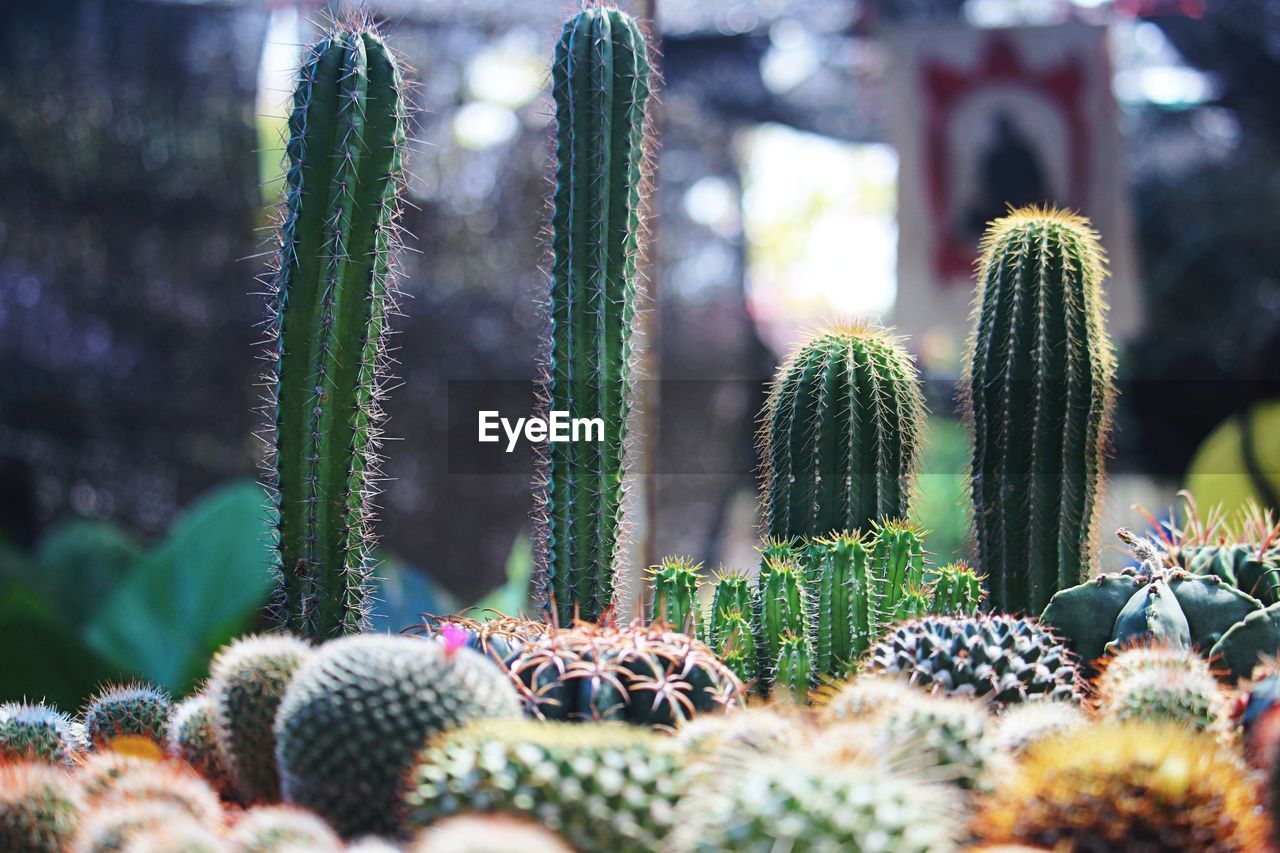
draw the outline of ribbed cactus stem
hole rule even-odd
[[[549,296],[551,326],[544,384],[546,406],[575,418],[601,418],[604,425],[603,440],[561,442],[548,445],[541,476],[542,543],[539,556],[544,599],[562,625],[576,617],[594,621],[611,605],[615,589],[614,560],[618,552],[624,488],[624,461],[631,382],[631,338],[637,287],[637,257],[640,232],[644,111],[649,92],[649,68],[643,37],[634,20],[618,10],[592,7],[568,20],[555,50],[551,87],[556,107],[556,183],[553,219],[553,260]]]
[[[716,579],[709,616],[706,621],[706,642],[716,650],[723,643],[726,632],[726,619],[732,614],[749,619],[755,611],[754,597],[749,579],[744,575],[725,572],[721,572]]]
[[[402,177],[401,157],[405,139],[403,84],[395,59],[375,32],[361,26],[334,30],[308,51],[301,67],[288,126],[287,171],[278,263],[274,278],[276,327],[274,484],[276,497],[280,587],[277,608],[280,624],[303,636],[323,638],[359,631],[366,622],[371,539],[370,518],[383,361],[383,334],[391,284],[390,255],[396,240],[397,196]]]
[[[719,628],[711,645],[713,651],[746,686],[757,685],[760,681],[759,654],[749,615],[737,610],[730,610],[722,613],[719,619]]]
[[[814,642],[814,669],[822,675],[837,677],[846,675],[859,651],[858,640],[870,634],[868,600],[863,592],[867,587],[867,551],[858,535],[839,534],[829,538],[811,541],[807,550],[812,564],[810,587],[814,601],[811,631]]]
[[[919,456],[925,409],[917,372],[912,359],[885,330],[870,328],[830,330],[807,341],[780,369],[772,385],[763,418],[760,442],[763,465],[763,510],[767,532],[774,537],[823,536],[842,530],[866,530],[875,519],[906,515]]]
[[[874,525],[871,559],[875,579],[870,595],[874,618],[874,635],[870,641],[873,645],[886,627],[896,621],[916,615],[921,608],[922,590],[925,579],[923,536],[921,531],[906,523],[892,521]]]
[[[1094,564],[1094,531],[1113,396],[1114,354],[1105,330],[1102,284],[1106,261],[1097,236],[1084,218],[1055,210],[1024,208],[993,222],[984,238],[964,387],[973,454],[970,476],[979,566],[989,573],[992,604],[1003,611],[1039,614],[1055,592],[1083,581]]]
[[[802,568],[793,560],[780,558],[769,562],[760,575],[757,602],[759,613],[757,624],[759,632],[757,643],[762,672],[771,671],[776,665],[782,650],[782,640],[790,635],[807,639],[809,621],[807,592],[804,585]]]
[[[695,635],[699,628],[698,619],[699,612],[698,599],[701,566],[684,557],[667,557],[660,564],[649,569],[653,593],[653,607],[651,619],[654,623],[661,622],[678,631]]]
[[[802,635],[787,634],[781,638],[774,674],[774,683],[776,688],[787,693],[796,704],[802,705],[806,704],[813,677],[813,667],[810,646],[807,639]]]
[[[983,578],[970,566],[962,562],[955,562],[928,571],[931,594],[929,613],[936,615],[972,616],[977,613],[984,593],[982,583]]]

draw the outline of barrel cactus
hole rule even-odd
[[[1007,708],[996,719],[990,731],[990,740],[997,751],[1007,756],[1020,757],[1033,745],[1047,739],[1075,731],[1087,725],[1091,720],[1079,703],[1051,700],[1021,703]]]
[[[869,671],[903,675],[913,683],[940,694],[980,698],[999,707],[1039,698],[1078,701],[1082,691],[1076,658],[1052,632],[1031,619],[998,614],[966,617],[929,616],[895,627],[871,653],[868,663]]]
[[[231,776],[218,744],[215,703],[207,693],[199,693],[185,699],[176,705],[171,716],[168,732],[168,751],[170,755],[187,763],[221,794],[230,795],[232,786]]]
[[[1246,678],[1260,655],[1280,649],[1280,618],[1273,622],[1259,601],[1213,575],[1196,575],[1168,567],[1164,551],[1122,529],[1119,536],[1134,548],[1141,565],[1118,573],[1104,574],[1054,594],[1040,620],[1060,634],[1089,667],[1106,653],[1119,651],[1130,645],[1155,643],[1192,649],[1226,663],[1232,674]],[[1240,625],[1248,616],[1254,620]]]
[[[466,647],[479,652],[500,665],[527,642],[543,636],[550,627],[544,623],[519,617],[487,614],[493,618],[475,618],[464,613],[445,615],[422,614],[419,623],[405,632],[423,636],[444,639],[445,635],[451,633],[461,637]]]
[[[732,671],[701,642],[663,627],[636,623],[623,627],[586,625],[550,631],[544,636],[527,643],[506,662],[511,675],[518,685],[531,715],[548,720],[571,721],[618,721],[670,729],[697,715],[739,705],[744,701],[744,687]]]
[[[760,437],[763,466],[763,517],[769,535],[780,538],[825,536],[837,531],[867,530],[876,520],[906,516],[919,460],[925,412],[920,384],[913,360],[887,331],[869,327],[835,328],[812,337],[782,365],[770,389]]]
[[[508,853],[513,850],[522,853],[574,853],[560,837],[533,821],[508,816],[485,814],[464,814],[442,820],[418,833],[408,848],[408,853]]]
[[[1057,210],[1024,207],[992,222],[982,243],[975,306],[963,387],[972,446],[971,487],[979,565],[990,575],[990,600],[999,611],[1038,615],[1056,591],[1082,582],[1094,564],[1095,521],[1114,396],[1115,357],[1105,327],[1102,286],[1106,262],[1097,235],[1083,218]]]
[[[214,706],[217,740],[224,764],[230,772],[235,790],[243,800],[250,802],[277,802],[280,797],[280,777],[276,762],[276,743],[273,729],[276,713],[290,681],[312,652],[310,646],[294,637],[277,635],[243,637],[219,651],[212,662],[207,690]]]
[[[819,756],[786,754],[746,761],[733,772],[720,773],[691,789],[679,805],[671,848],[682,853],[712,853],[718,851],[825,850],[877,850],[886,853],[936,853],[958,849],[964,833],[957,794],[943,786],[933,785],[874,766],[832,766]]]
[[[395,806],[401,795],[405,777],[422,745],[432,736],[472,720],[520,715],[517,694],[506,676],[473,650],[417,638],[362,635],[330,641],[309,656],[290,682],[276,715],[275,738],[284,799],[323,815],[343,837],[396,832]]]
[[[412,772],[406,801],[409,826],[422,826],[456,813],[497,812],[528,816],[563,836],[573,848],[585,850],[651,851],[661,849],[663,840],[672,832],[675,806],[684,790],[682,760],[667,738],[626,725],[575,726],[571,724],[528,721],[521,723],[480,723],[434,740]]]
[[[0,761],[8,762],[30,760],[70,767],[88,747],[82,727],[64,714],[44,704],[0,703]]]
[[[886,754],[898,756],[904,767],[932,780],[944,781],[965,789],[973,789],[983,784],[988,770],[996,756],[989,734],[992,718],[985,703],[963,698],[911,693],[891,706],[875,721],[875,741]]]
[[[290,850],[338,851],[343,848],[342,842],[324,820],[308,811],[288,806],[270,805],[251,808],[240,816],[228,835],[239,853],[285,853]]]
[[[632,336],[638,280],[637,261],[641,230],[645,108],[649,93],[649,66],[644,38],[634,19],[616,9],[590,6],[564,25],[551,69],[556,122],[556,171],[552,221],[552,262],[547,311],[551,326],[544,361],[543,392],[547,408],[577,418],[599,418],[604,428],[599,439],[547,443],[541,466],[539,560],[544,604],[560,626],[570,625],[575,618],[596,622],[612,604],[615,585],[614,560],[619,551],[631,385]]]
[[[371,503],[375,487],[381,392],[385,379],[384,331],[394,289],[391,253],[398,240],[398,192],[403,180],[402,153],[406,140],[404,87],[397,61],[378,34],[364,24],[334,28],[306,51],[298,77],[288,123],[287,166],[275,269],[271,279],[274,341],[272,472],[277,536],[279,588],[275,608],[279,624],[302,637],[327,638],[357,631],[367,624],[371,565]]]
[[[16,762],[0,764],[0,849],[14,853],[58,853],[69,848],[78,828],[81,803],[78,792],[65,771],[43,762]]]
[[[172,702],[166,691],[140,682],[105,687],[90,700],[82,714],[82,722],[86,736],[93,747],[98,749],[107,748],[116,738],[129,737],[143,738],[160,745],[166,744],[168,719],[172,709]]]
[[[1000,776],[993,793],[982,801],[972,827],[987,843],[1018,843],[1053,849],[1182,851],[1189,850],[1251,851],[1266,848],[1266,825],[1260,813],[1256,786],[1232,752],[1210,737],[1170,723],[1132,722],[1093,725],[1031,746],[1010,772]]]

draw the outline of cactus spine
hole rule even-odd
[[[979,564],[989,573],[992,603],[1000,610],[1038,614],[1057,590],[1077,584],[1091,573],[1096,512],[1113,399],[1114,354],[1105,330],[1102,284],[1106,258],[1095,233],[1084,218],[1052,209],[1023,208],[993,222],[984,239],[964,386],[972,444],[971,486]]]
[[[925,412],[919,380],[912,359],[887,332],[871,327],[827,331],[811,339],[783,365],[773,383],[763,416],[760,443],[764,469],[763,506],[766,530],[772,537],[825,536],[835,531],[867,529],[876,519],[905,517],[918,463]]]
[[[333,31],[310,49],[302,63],[288,127],[288,165],[277,268],[274,275],[276,336],[274,469],[280,586],[277,605],[279,623],[303,637],[326,638],[359,631],[366,621],[372,491],[380,411],[384,326],[393,284],[389,257],[396,240],[402,150],[405,140],[403,85],[395,59],[376,33],[360,26]]]
[[[549,298],[551,328],[544,380],[545,404],[553,411],[568,411],[571,417],[598,417],[604,422],[603,440],[562,442],[550,445],[543,462],[540,495],[543,532],[540,559],[547,608],[565,625],[576,617],[594,621],[611,605],[614,592],[613,562],[618,550],[624,487],[624,460],[630,392],[631,331],[635,308],[641,200],[644,110],[649,93],[649,67],[644,41],[636,22],[618,10],[592,7],[567,21],[555,52],[552,87],[557,117],[557,164],[553,219],[553,259]]]

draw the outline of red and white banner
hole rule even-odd
[[[1107,285],[1112,335],[1121,340],[1134,334],[1140,321],[1130,224],[1105,28],[1074,25],[986,30],[955,26],[904,29],[891,34],[890,134],[900,156],[898,289],[893,322],[927,351],[954,353],[967,331],[978,242],[987,222],[1004,214],[1009,206],[1048,203],[1070,208],[1091,218],[1110,256],[1111,277]]]

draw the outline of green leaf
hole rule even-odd
[[[75,520],[60,526],[43,537],[36,553],[40,571],[26,582],[68,624],[79,625],[88,621],[139,559],[142,551],[138,544],[124,532],[104,521]]]
[[[256,484],[243,482],[221,487],[205,495],[180,518],[162,541],[140,559],[102,607],[86,632],[90,645],[113,663],[174,691],[188,690],[206,671],[208,659],[217,648],[246,629],[251,618],[266,602],[273,586],[269,523],[264,490]]]
[[[514,615],[528,611],[529,585],[533,569],[533,550],[528,536],[522,534],[516,539],[506,562],[506,581],[476,602],[477,618],[483,618],[485,610],[496,611],[509,615]]]
[[[0,701],[45,700],[65,710],[76,710],[99,683],[115,678],[119,673],[83,642],[74,632],[68,629],[40,596],[29,589],[17,585],[8,587],[0,598],[0,656],[3,660],[0,670]]]

